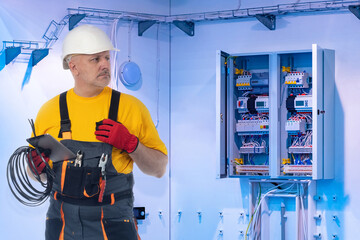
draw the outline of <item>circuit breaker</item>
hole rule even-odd
[[[280,178],[329,179],[333,178],[334,170],[334,50],[322,49],[315,43],[310,50],[301,50],[281,52],[241,54],[229,54],[221,51],[217,51],[216,124],[216,150],[218,169],[218,177]]]

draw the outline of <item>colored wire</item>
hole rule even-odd
[[[257,222],[259,214],[259,209],[263,200],[270,194],[275,192],[278,193],[282,192],[286,192],[292,189],[295,185],[295,183],[291,184],[288,188],[283,189],[279,189],[281,186],[286,184],[288,183],[283,183],[269,189],[264,195],[265,196],[261,197],[261,185],[259,184],[260,191],[259,189],[258,203],[257,206],[256,206],[253,214],[252,215],[247,228],[245,235],[245,240],[247,239],[247,234],[249,229],[252,229],[252,226],[256,226],[257,225],[252,223],[255,222]]]
[[[245,234],[245,240],[247,240],[247,236],[249,228],[253,220],[253,218],[256,212],[257,208],[256,206],[254,212],[252,215],[247,228]],[[261,185],[259,182],[259,188],[258,201],[257,205],[261,204],[260,203],[261,195]]]

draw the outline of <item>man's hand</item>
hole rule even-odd
[[[129,132],[127,128],[123,124],[114,121],[110,119],[105,119],[98,123],[96,128],[95,135],[98,140],[109,144],[117,148],[125,151],[128,153],[134,152],[137,148],[139,141],[137,137]]]
[[[39,175],[44,172],[45,166],[46,168],[46,163],[48,163],[50,159],[47,157],[45,153],[41,153],[41,157],[34,148],[33,148],[27,156],[28,160],[28,164],[32,171],[36,173],[36,171]],[[45,162],[41,159],[43,158],[45,161]],[[35,170],[34,168],[35,166]]]

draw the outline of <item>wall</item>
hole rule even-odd
[[[62,70],[61,59],[61,43],[68,30],[66,25],[59,39],[53,46],[48,56],[41,61],[33,70],[29,84],[21,91],[21,85],[25,72],[27,64],[16,62],[8,64],[0,73],[0,84],[2,91],[0,98],[1,103],[0,112],[1,122],[0,133],[2,137],[0,154],[2,161],[0,168],[0,212],[2,216],[0,223],[1,239],[44,239],[45,217],[48,204],[46,203],[39,207],[26,207],[19,203],[12,195],[7,185],[6,176],[6,166],[10,155],[20,146],[27,144],[25,140],[32,133],[27,119],[31,118],[35,119],[37,111],[44,102],[73,86],[73,81],[70,72]],[[140,12],[169,15],[169,2],[164,0],[158,1],[145,1],[141,0],[129,1],[70,1],[23,1],[0,1],[0,41],[23,40],[39,41],[52,20],[59,22],[67,13],[66,8],[89,7],[134,12]],[[169,25],[160,24],[159,28],[155,25],[146,31],[141,38],[137,36],[137,26],[135,23],[131,35],[131,59],[138,64],[142,72],[142,82],[136,91],[120,86],[119,90],[136,96],[147,106],[152,116],[154,123],[158,123],[158,130],[161,138],[169,149]],[[162,179],[146,176],[135,167],[134,171],[135,179],[135,206],[146,206],[147,219],[139,222],[139,232],[143,239],[168,239],[169,233],[169,183],[168,172]],[[118,25],[118,45],[121,50],[117,59],[119,64],[128,60],[128,36],[129,22],[121,21]],[[110,33],[111,26],[97,22],[97,25]],[[158,79],[157,77],[157,61],[161,66]],[[158,217],[158,210],[164,211],[163,218]]]
[[[276,30],[270,31],[254,18],[239,20],[195,22],[195,37],[190,37],[172,25],[171,34],[171,145],[172,152],[171,181],[171,206],[172,218],[171,239],[243,239],[239,232],[246,230],[248,218],[243,219],[240,214],[248,208],[248,181],[244,179],[216,179],[215,136],[215,74],[216,50],[222,50],[229,53],[245,53],[311,49],[311,43],[318,43],[321,47],[335,50],[336,82],[335,103],[335,129],[328,129],[335,131],[335,179],[318,182],[318,195],[322,197],[318,204],[318,212],[322,214],[322,220],[317,222],[317,231],[322,233],[323,239],[332,239],[333,233],[340,239],[358,239],[359,231],[356,227],[359,223],[359,215],[358,204],[360,195],[356,185],[359,180],[357,154],[356,148],[359,144],[359,139],[355,131],[359,112],[355,110],[360,83],[357,79],[357,67],[359,60],[359,32],[355,31],[360,23],[356,17],[347,11],[326,13],[285,15],[277,17]],[[171,0],[172,14],[201,12],[219,10],[236,9],[239,1],[183,1]],[[242,8],[261,6],[259,1],[243,1]],[[273,202],[271,208],[274,215],[279,214],[279,203]],[[287,222],[291,224],[294,208],[290,203]],[[267,1],[265,6],[269,6],[290,1]],[[279,232],[273,231],[269,239],[280,239]],[[270,229],[279,229],[279,220],[272,222]],[[289,229],[286,235],[289,240],[293,230]],[[200,222],[198,216],[198,210],[203,214]],[[182,212],[180,220],[177,216],[178,209]],[[219,215],[219,211],[223,212],[223,219]],[[223,235],[219,234],[219,230],[223,230]]]

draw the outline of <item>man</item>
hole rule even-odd
[[[56,174],[50,200],[50,205],[47,213],[46,230],[46,240],[102,240],[128,240],[137,240],[137,235],[133,220],[133,197],[132,190],[134,182],[132,172],[134,161],[144,173],[160,178],[164,175],[168,159],[166,147],[159,137],[148,110],[139,100],[129,95],[112,90],[107,86],[110,81],[110,51],[115,50],[108,36],[99,28],[89,25],[82,25],[71,30],[65,38],[63,44],[63,68],[71,70],[75,83],[74,88],[50,100],[43,105],[38,114],[35,123],[35,130],[37,135],[48,133],[60,141],[77,155],[76,159],[68,159],[53,164],[53,169]],[[33,151],[33,158],[38,173],[44,172],[44,165],[40,157]]]

